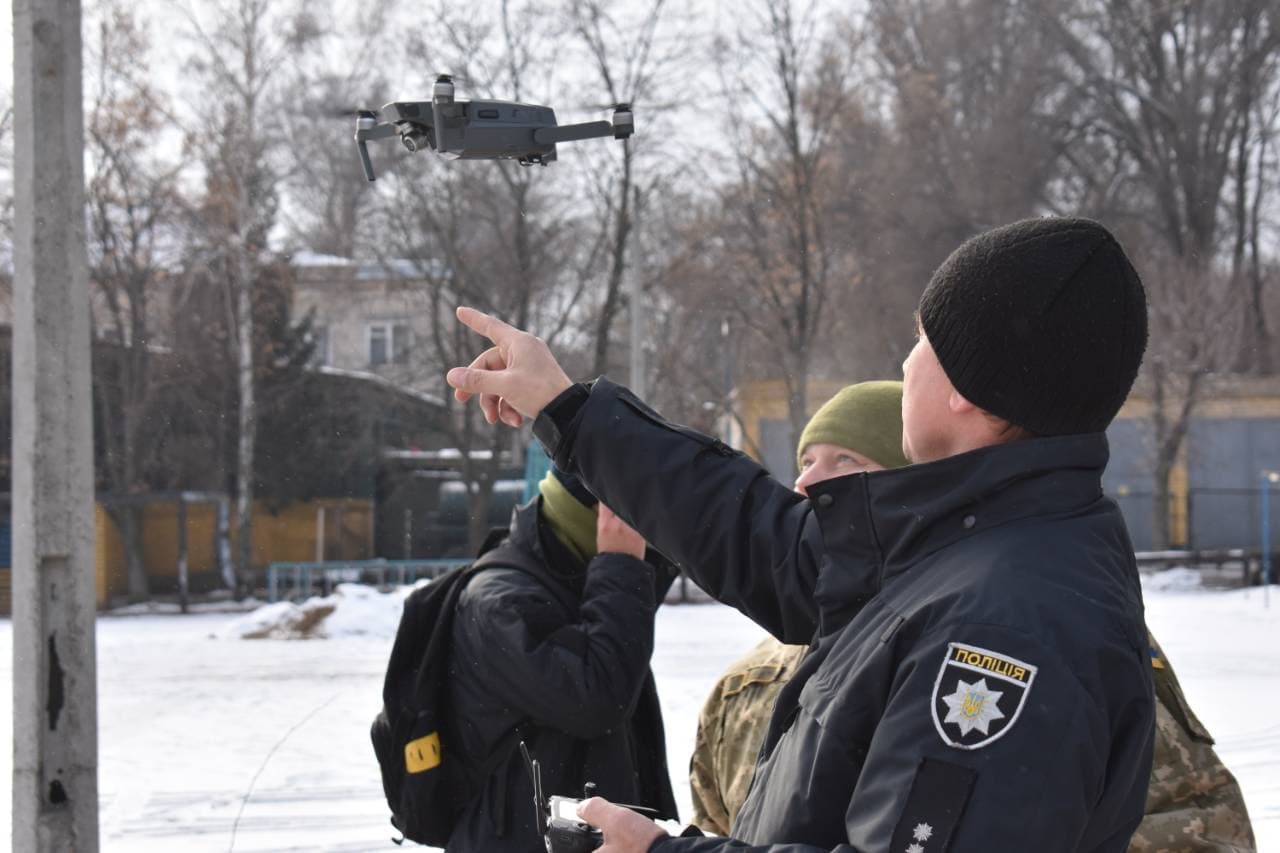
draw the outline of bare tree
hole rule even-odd
[[[827,226],[826,213],[831,200],[832,136],[841,112],[848,106],[851,62],[847,48],[823,32],[824,20],[815,3],[798,10],[792,0],[763,0],[750,9],[756,17],[742,27],[732,48],[724,41],[718,47],[727,104],[734,110],[729,124],[740,129],[733,146],[738,173],[720,192],[717,233],[709,244],[719,256],[724,283],[733,290],[739,327],[752,330],[787,384],[789,421],[796,436],[808,419],[807,389],[814,351],[822,345],[833,285],[852,275]]]
[[[1207,384],[1233,360],[1245,320],[1239,309],[1238,291],[1230,275],[1220,271],[1200,272],[1186,265],[1182,259],[1155,254],[1143,271],[1149,299],[1150,341],[1144,362],[1144,380],[1151,397],[1153,497],[1156,544],[1163,547],[1172,544],[1172,508],[1171,477],[1197,405]]]
[[[1050,186],[1058,172],[1064,135],[1061,116],[1070,110],[1070,90],[1061,81],[1059,49],[1018,0],[979,0],[956,4],[945,0],[872,0],[865,18],[848,24],[862,29],[869,83],[859,88],[864,98],[839,116],[833,177],[838,184],[832,226],[858,254],[858,276],[842,289],[832,312],[842,329],[833,341],[862,378],[896,373],[910,337],[911,315],[933,270],[960,242],[985,229],[1043,212]]]
[[[162,136],[170,118],[165,104],[143,73],[150,38],[132,12],[120,4],[102,6],[96,41],[92,41],[93,101],[86,124],[90,170],[88,187],[91,278],[102,306],[94,318],[98,368],[94,385],[100,453],[98,477],[100,488],[117,497],[149,491],[146,468],[158,445],[159,415],[153,409],[160,378],[152,368],[154,343],[157,337],[154,294],[167,278],[165,266],[179,251],[181,238],[176,228],[183,203],[178,190],[179,165],[158,157],[155,137]],[[129,599],[137,602],[149,596],[143,560],[142,503],[125,499],[106,503],[124,541]]]
[[[589,276],[570,274],[580,232],[570,196],[562,190],[554,165],[547,169],[521,167],[509,162],[460,163],[422,155],[402,159],[379,179],[380,205],[377,222],[384,237],[383,251],[401,258],[419,259],[420,274],[428,281],[423,308],[432,332],[414,347],[415,364],[441,377],[440,395],[448,408],[452,442],[460,452],[461,474],[467,485],[470,546],[477,547],[486,530],[494,485],[503,456],[511,459],[512,436],[483,428],[475,421],[474,407],[459,407],[443,386],[443,366],[461,363],[474,355],[479,341],[453,318],[456,305],[471,303],[554,341],[569,325]],[[535,5],[502,2],[493,17],[443,8],[428,39],[414,49],[437,69],[451,71],[472,96],[546,102],[533,87],[546,76],[549,67],[534,60],[551,41],[551,26]]]
[[[1280,44],[1280,12],[1267,0],[1210,0],[1196,3],[1173,0],[1150,2],[1081,0],[1075,13],[1043,15],[1075,66],[1079,86],[1090,95],[1095,127],[1116,141],[1131,162],[1149,196],[1138,211],[1176,257],[1197,270],[1206,270],[1223,247],[1222,222],[1227,183],[1267,71]]]
[[[278,209],[282,165],[278,158],[282,129],[272,124],[281,104],[276,100],[287,68],[321,31],[307,0],[286,4],[257,0],[222,0],[187,14],[196,47],[189,66],[203,84],[194,139],[206,170],[205,202],[200,217],[205,230],[203,252],[193,260],[197,265],[218,269],[231,295],[229,307],[237,356],[238,413],[235,514],[239,532],[238,566],[243,578],[252,568],[252,516],[257,408],[255,378],[254,288],[270,261],[269,237]]]
[[[1250,130],[1262,96],[1271,89],[1280,41],[1280,11],[1268,0],[1109,2],[1083,0],[1066,8],[1042,6],[1043,19],[1073,63],[1072,80],[1087,97],[1085,119],[1092,135],[1105,138],[1092,147],[1111,151],[1103,177],[1091,183],[1112,185],[1107,214],[1119,221],[1133,223],[1136,244],[1148,246],[1158,278],[1147,275],[1153,344],[1144,369],[1154,401],[1156,518],[1162,544],[1168,544],[1169,476],[1209,373],[1240,364],[1240,336],[1223,334],[1227,321],[1219,307],[1225,302],[1243,319],[1242,304],[1254,304],[1254,323],[1229,325],[1254,334],[1256,348],[1269,349],[1269,336],[1261,310],[1261,292],[1250,298],[1243,290],[1244,254],[1252,221],[1246,196],[1250,187],[1260,192],[1265,176],[1255,171],[1254,151],[1271,129]],[[1076,164],[1087,171],[1089,163],[1077,156]],[[1230,297],[1221,294],[1225,276]]]
[[[892,117],[892,144],[902,161],[889,172],[899,198],[885,213],[911,231],[918,245],[938,243],[947,251],[974,233],[1033,213],[1044,202],[1046,185],[1055,173],[1062,145],[1061,115],[1069,106],[1051,41],[1017,0],[983,0],[962,4],[926,0],[873,0],[868,17],[871,57],[888,96],[886,105]]]
[[[648,398],[665,416],[707,432],[723,432],[727,440],[735,430],[745,442],[744,449],[763,459],[762,449],[751,441],[749,428],[737,403],[740,385],[756,377],[752,355],[756,337],[745,332],[736,307],[726,298],[719,253],[710,247],[716,243],[716,202],[673,187],[662,194],[663,203],[646,215],[647,227],[639,233],[636,247],[647,262],[634,273],[644,275],[644,292],[649,295],[649,333],[655,349],[649,363]],[[679,375],[679,382],[662,380]]]
[[[1252,118],[1241,137],[1237,149],[1235,182],[1236,200],[1232,216],[1235,222],[1236,237],[1232,255],[1232,278],[1246,281],[1249,296],[1243,306],[1251,340],[1241,351],[1241,367],[1252,367],[1257,373],[1270,374],[1275,368],[1272,335],[1267,320],[1265,293],[1267,281],[1262,246],[1267,231],[1264,215],[1276,186],[1276,165],[1275,140],[1280,128],[1280,74],[1276,71],[1280,58],[1280,50],[1275,50],[1258,76],[1265,80],[1249,79],[1248,85],[1262,90],[1243,95],[1255,103]]]
[[[660,158],[669,153],[661,143],[660,115],[672,106],[657,99],[661,93],[670,92],[681,76],[683,40],[664,30],[664,16],[671,17],[666,0],[649,0],[639,7],[606,0],[568,0],[568,18],[573,34],[584,50],[596,80],[584,89],[604,95],[608,105],[629,105],[641,115],[645,132],[616,146],[592,149],[599,154],[579,154],[580,159],[600,164],[591,174],[588,197],[595,208],[590,219],[599,222],[598,236],[586,243],[583,268],[593,271],[603,291],[595,324],[591,374],[598,375],[608,372],[614,323],[624,302],[623,286],[630,269],[635,230],[643,225],[636,218],[667,177]]]
[[[321,253],[351,258],[361,251],[361,222],[373,199],[372,185],[365,179],[357,157],[353,156],[352,131],[356,110],[381,106],[377,96],[386,94],[385,67],[349,61],[349,57],[362,55],[369,45],[382,42],[391,24],[390,12],[395,0],[374,0],[351,9],[341,7],[325,20],[315,20],[314,47],[294,57],[289,65],[283,100],[287,106],[288,158],[283,164],[285,197],[280,218],[292,242]]]

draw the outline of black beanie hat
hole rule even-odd
[[[1115,237],[1099,223],[1079,218],[1042,218],[1021,221],[980,234],[961,244],[934,273],[919,305],[920,324],[950,381],[965,398],[987,412],[1043,436],[1103,431],[1117,414],[1135,380],[1147,342],[1146,300],[1142,283]]]

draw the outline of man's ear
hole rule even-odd
[[[948,403],[950,413],[954,415],[966,414],[973,411],[978,410],[976,406],[956,390],[953,388],[950,393]]]

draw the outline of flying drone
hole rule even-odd
[[[387,103],[382,109],[387,121],[379,121],[377,112],[370,110],[357,111],[355,138],[367,180],[374,181],[375,177],[366,142],[398,135],[403,145],[412,153],[427,148],[452,159],[513,159],[522,165],[547,164],[556,159],[556,143],[611,136],[622,141],[633,135],[634,123],[630,105],[615,104],[611,120],[557,126],[554,111],[548,107],[511,101],[491,100],[456,101],[451,75],[440,75],[433,86],[432,101],[408,101]]]

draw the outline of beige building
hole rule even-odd
[[[373,374],[407,390],[439,397],[444,393],[442,363],[435,349],[434,317],[437,311],[446,315],[435,319],[451,328],[454,301],[439,292],[445,277],[441,263],[411,260],[364,261],[300,251],[290,259],[296,275],[292,313],[298,321],[310,313],[316,348],[314,360],[316,367]]]

